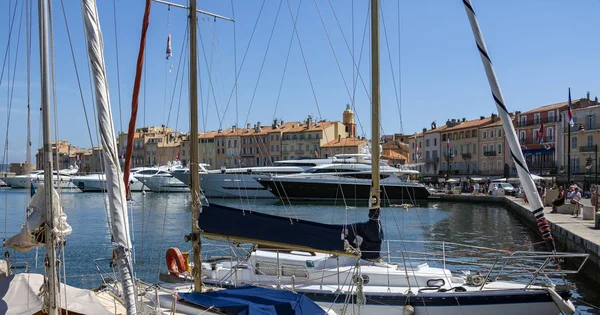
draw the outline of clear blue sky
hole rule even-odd
[[[262,1],[239,0],[229,1],[199,1],[199,8],[237,19],[235,24],[203,17],[199,25],[203,43],[200,49],[202,108],[201,130],[212,130],[250,123],[270,124],[274,116],[288,121],[305,119],[307,115],[330,120],[341,120],[341,113],[354,94],[360,134],[369,135],[369,102],[361,81],[354,88],[352,59],[333,14],[337,16],[356,62],[360,62],[360,75],[369,90],[369,36],[362,42],[368,4],[366,0],[337,0],[317,2],[337,57],[336,62],[314,1],[302,1],[297,24],[301,44],[316,96],[315,102],[298,42],[294,35],[278,107],[276,105],[289,43],[293,33],[288,1],[284,0],[275,24],[280,0],[266,0],[259,18]],[[448,118],[472,118],[493,113],[495,108],[461,0],[396,1],[382,0],[389,52],[383,26],[381,30],[382,96],[383,128],[385,133],[401,132],[414,133],[436,121],[441,125]],[[584,97],[587,90],[594,96],[600,94],[600,51],[597,16],[600,12],[600,0],[565,1],[553,0],[473,0],[474,6],[509,109],[523,110],[566,100],[568,87],[572,88],[573,98]],[[137,126],[166,124],[183,132],[188,132],[187,75],[185,79],[180,104],[178,82],[169,121],[169,109],[187,21],[185,10],[172,8],[169,15],[166,5],[153,2],[146,54],[146,73],[141,95]],[[121,89],[121,111],[119,104],[112,0],[98,1],[116,131],[127,129],[144,1],[117,0],[117,25]],[[3,58],[8,40],[9,16],[18,4],[10,50],[10,78],[6,68],[0,89],[0,135],[4,149],[9,93],[14,76],[14,91],[8,136],[10,162],[25,160],[26,122],[25,17],[23,17],[17,64],[14,74],[21,1],[10,0],[0,2],[0,53]],[[60,0],[54,0],[55,55],[59,137],[81,147],[91,147],[85,121],[64,23]],[[94,122],[79,1],[63,0],[90,121]],[[41,145],[39,106],[39,69],[37,35],[37,8],[34,3],[32,58],[32,141],[34,150]],[[233,88],[235,63],[240,69],[247,47],[248,51],[238,79],[237,106],[235,94],[227,104]],[[256,93],[255,88],[273,25],[276,25]],[[170,32],[172,36],[173,57],[165,61],[166,38]],[[398,110],[392,76],[393,71],[397,86],[400,82],[401,115]],[[296,12],[299,0],[290,0],[292,11]],[[93,144],[97,145],[96,130],[92,125]],[[252,41],[251,34],[257,19],[258,23]],[[343,80],[337,65],[338,61],[343,73]]]

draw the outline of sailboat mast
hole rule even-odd
[[[201,210],[199,176],[198,128],[198,107],[197,56],[197,5],[196,0],[191,0],[189,9],[190,49],[189,89],[190,97],[190,143],[191,147],[190,170],[191,205],[192,221],[192,235],[191,239],[193,246],[193,255],[194,265],[192,273],[194,280],[194,289],[197,293],[202,291],[201,258],[201,246],[200,231],[198,223],[199,213]]]
[[[544,207],[533,180],[530,174],[521,149],[511,118],[505,105],[503,95],[501,90],[479,26],[479,24],[470,0],[463,0],[463,2],[486,74],[498,112],[509,147],[512,159],[516,167],[518,175],[528,200],[530,206],[536,219],[538,228],[550,251],[556,251],[555,243],[550,230],[549,224],[544,215]]]
[[[50,65],[49,60],[50,56],[49,49],[49,5],[48,0],[39,0],[38,5],[39,36],[40,42],[40,61],[41,95],[43,142],[44,159],[43,159],[45,198],[45,208],[46,212],[45,229],[46,256],[44,262],[48,279],[46,283],[46,294],[44,298],[45,307],[49,315],[58,315],[59,311],[57,302],[58,296],[58,283],[54,237],[53,232],[54,228],[54,215],[52,189],[53,191],[53,167],[51,135],[50,98]]]
[[[379,0],[371,0],[371,88],[372,103],[371,112],[371,142],[372,146],[371,150],[372,168],[372,182],[369,206],[370,209],[379,209],[380,205],[380,128],[380,86],[379,41]]]

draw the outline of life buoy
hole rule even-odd
[[[176,247],[172,247],[167,250],[166,255],[166,263],[170,274],[174,276],[179,276],[180,273],[187,271],[187,266],[185,262],[182,254],[180,250]]]

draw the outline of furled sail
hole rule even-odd
[[[45,227],[46,217],[44,184],[40,183],[38,191],[33,196],[28,208],[28,215],[21,231],[6,241],[5,246],[13,249],[19,252],[26,252],[34,248],[45,244]],[[64,244],[66,236],[72,233],[72,228],[67,222],[67,217],[61,206],[58,192],[52,187],[52,201],[54,212],[54,221],[56,240],[57,244]]]
[[[538,228],[547,246],[550,251],[555,251],[556,247],[555,242],[552,236],[549,224],[544,215],[544,208],[541,198],[538,193],[533,179],[525,161],[511,118],[504,101],[503,95],[501,90],[490,58],[473,8],[471,4],[470,0],[463,0],[463,2],[480,55],[497,109],[502,122],[503,130],[510,148],[511,156],[517,170],[518,175],[534,215],[536,219]]]
[[[108,197],[108,202],[112,243],[116,255],[116,259],[123,290],[127,314],[136,314],[135,289],[133,278],[133,270],[131,260],[131,245],[124,183],[121,181],[122,173],[119,162],[110,103],[108,83],[103,55],[104,49],[97,8],[95,0],[82,0],[82,12],[84,20],[87,49],[93,76],[95,91],[98,122],[101,140],[103,159],[106,177],[106,186]]]
[[[344,256],[360,256],[365,259],[374,259],[379,258],[383,232],[379,220],[379,211],[370,211],[370,221],[346,225],[331,225],[304,220],[289,218],[233,208],[215,204],[203,206],[198,222],[203,235],[210,238],[223,239],[244,243],[252,243],[263,246],[282,249],[312,251],[329,253]]]

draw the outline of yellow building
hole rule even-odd
[[[504,176],[505,163],[507,164],[509,169],[509,177],[513,164],[510,155],[510,149],[505,137],[501,121],[499,117],[494,116],[494,122],[479,128],[479,138],[480,148],[478,156],[479,166],[479,174],[487,176]]]
[[[320,157],[330,157],[334,156],[338,154],[356,154],[362,151],[360,150],[367,146],[367,141],[363,139],[355,138],[341,138],[341,136],[337,139],[329,142],[321,146]]]
[[[479,147],[479,129],[493,122],[497,119],[497,115],[493,114],[491,118],[482,116],[478,119],[468,121],[464,118],[460,120],[453,119],[446,122],[447,127],[442,133],[441,145],[442,147],[441,153],[442,166],[440,171],[450,174],[476,174],[480,168],[478,155]]]
[[[288,129],[282,131],[282,159],[292,159],[296,157],[315,157],[319,156],[323,157],[325,156],[319,153],[321,146],[336,139],[340,136],[344,138],[348,137],[343,124],[338,121],[331,122],[325,121],[313,122],[312,117],[308,116],[307,120],[303,123],[294,124]]]

